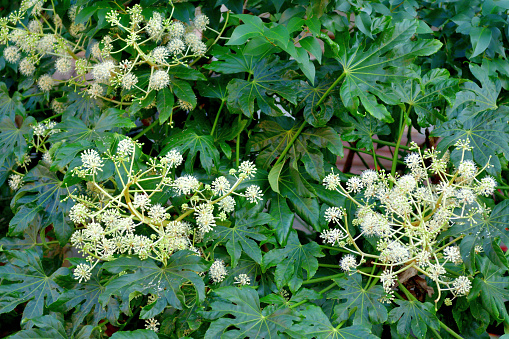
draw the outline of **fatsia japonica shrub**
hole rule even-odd
[[[505,1],[324,1],[270,0],[167,1],[22,0],[0,3],[0,207],[0,337],[29,338],[484,338],[509,331],[509,267],[506,252],[509,241],[509,128],[507,48],[509,7]]]

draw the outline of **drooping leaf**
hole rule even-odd
[[[205,287],[202,279],[196,272],[202,272],[208,268],[203,259],[192,252],[183,250],[172,254],[166,266],[159,267],[151,258],[143,261],[137,258],[132,258],[124,257],[108,262],[103,265],[103,269],[115,274],[127,270],[134,272],[126,274],[114,279],[107,285],[105,290],[99,297],[99,302],[104,306],[108,303],[111,295],[117,295],[122,299],[125,308],[129,308],[129,294],[134,291],[153,294],[158,296],[164,303],[178,309],[182,309],[185,302],[185,297],[181,287],[183,283],[190,283],[194,286],[199,302],[203,301],[205,297]]]
[[[279,244],[283,246],[285,245],[293,225],[294,218],[294,214],[289,207],[286,199],[279,194],[275,194],[270,201],[269,214],[274,218],[269,224],[275,231],[275,235],[277,240]]]
[[[297,324],[293,325],[291,332],[296,337],[302,336],[306,338],[327,339],[373,339],[378,338],[372,334],[369,328],[361,325],[355,325],[343,328],[344,327],[338,328],[331,323],[320,307],[312,305],[307,307],[298,314],[304,319]]]
[[[99,295],[104,292],[105,286],[100,281],[101,277],[99,274],[100,265],[94,268],[90,280],[78,284],[71,289],[69,289],[62,293],[54,303],[49,306],[54,311],[66,312],[74,309],[72,316],[72,333],[76,332],[78,328],[84,321],[85,317],[92,313],[91,320],[86,323],[95,327],[102,319],[108,319],[110,323],[115,324],[119,316],[120,312],[118,307],[118,303],[115,299],[111,298],[104,308],[99,301]]]
[[[397,330],[398,334],[405,336],[411,333],[418,337],[425,337],[428,327],[438,330],[440,328],[439,321],[435,313],[434,305],[428,301],[423,303],[413,300],[410,301],[406,300],[393,300],[398,306],[391,310],[389,314],[388,321],[391,323],[397,323]]]
[[[390,127],[385,123],[378,120],[371,116],[362,117],[358,116],[350,117],[352,116],[345,116],[344,120],[348,122],[352,125],[352,129],[345,129],[342,135],[343,140],[351,142],[357,141],[356,148],[364,148],[367,150],[373,150],[373,144],[372,137],[376,135],[390,135]]]
[[[231,266],[234,268],[237,264],[242,252],[246,253],[247,255],[260,264],[262,260],[262,256],[259,244],[254,241],[263,241],[267,239],[266,235],[267,229],[263,226],[273,221],[273,219],[268,213],[258,213],[253,209],[249,209],[244,208],[235,212],[235,219],[231,227],[227,227],[218,225],[210,232],[206,236],[205,240],[213,240],[214,246],[221,244],[225,244],[227,250],[231,258]]]
[[[25,183],[18,191],[12,202],[12,204],[18,208],[15,218],[10,221],[9,228],[9,235],[16,235],[24,231],[29,225],[37,213],[42,212],[41,226],[46,226],[52,224],[57,238],[62,246],[64,245],[70,237],[74,228],[72,223],[66,215],[72,206],[72,201],[67,201],[61,202],[62,198],[68,195],[68,189],[73,189],[73,187],[66,187],[56,174],[40,164],[30,170],[24,178]],[[18,214],[20,218],[17,218]]]
[[[25,111],[25,107],[21,101],[22,97],[19,92],[15,92],[12,97],[9,96],[9,92],[5,83],[0,82],[0,120],[3,120],[5,118],[9,118],[10,120],[14,120],[16,114],[24,115]]]
[[[6,254],[10,263],[4,266],[0,266],[0,278],[4,279],[4,283],[0,286],[0,314],[10,312],[17,306],[24,303],[27,303],[24,309],[22,319],[27,320],[33,319],[42,315],[46,306],[54,302],[58,297],[62,289],[54,280],[59,277],[69,275],[69,269],[62,267],[49,276],[46,273],[41,262],[42,252],[39,248],[20,251],[7,251]]]
[[[219,165],[219,152],[216,147],[214,142],[214,138],[208,134],[198,134],[198,132],[193,129],[187,129],[179,133],[176,133],[164,140],[163,144],[166,145],[161,152],[161,156],[173,149],[176,149],[183,154],[189,150],[187,157],[188,160],[185,163],[186,171],[192,172],[194,162],[199,152],[200,165],[210,174],[213,167]]]
[[[480,270],[482,275],[477,275],[472,283],[472,287],[467,298],[469,301],[479,298],[482,303],[483,308],[494,318],[501,322],[504,321],[509,321],[509,316],[507,308],[503,302],[509,298],[509,277],[505,276],[506,268],[502,268],[494,264],[485,257],[480,257],[478,258]]]
[[[443,137],[438,146],[438,150],[443,152],[454,144],[459,140],[465,140],[468,138],[472,147],[473,160],[483,168],[489,162],[493,167],[487,167],[488,173],[495,175],[499,174],[501,170],[501,165],[497,154],[503,154],[506,159],[509,160],[509,125],[506,123],[509,118],[509,107],[503,106],[495,111],[476,114],[471,115],[470,106],[461,112],[457,118],[452,119],[438,127],[433,131],[432,135]]]
[[[214,291],[220,299],[213,300],[210,305],[211,311],[204,312],[204,316],[210,319],[218,319],[211,323],[205,335],[205,339],[220,338],[258,338],[262,339],[271,338],[281,338],[280,334],[290,329],[293,321],[298,319],[289,308],[279,308],[273,305],[269,305],[262,309],[258,295],[254,289],[248,287],[238,288],[239,287],[225,286]],[[231,317],[223,317],[228,314]]]
[[[318,244],[314,242],[310,242],[304,245],[301,244],[296,233],[292,232],[289,236],[286,247],[279,249],[274,249],[265,254],[262,261],[262,266],[265,271],[271,267],[276,266],[275,279],[277,285],[280,289],[287,284],[292,292],[297,291],[300,287],[304,278],[304,269],[307,273],[305,278],[310,279],[315,274],[318,267],[318,262],[317,258],[324,256]]]
[[[170,117],[172,113],[173,109],[174,101],[174,96],[172,92],[168,88],[164,88],[158,92],[157,99],[157,108],[159,112],[159,123],[162,124],[166,122]]]
[[[20,331],[9,337],[13,339],[27,339],[31,338],[46,339],[67,339],[69,338],[65,330],[63,323],[57,317],[50,315],[44,315],[31,320],[37,328],[33,328],[25,330]],[[88,328],[91,329],[91,326]]]
[[[333,291],[327,295],[327,298],[333,298],[344,299],[344,301],[339,303],[335,308],[335,312],[341,321],[349,318],[349,312],[354,311],[354,316],[353,321],[354,325],[361,325],[370,329],[373,324],[377,324],[385,322],[388,316],[386,306],[379,301],[385,294],[382,286],[376,285],[368,289],[363,286],[361,274],[355,274],[347,277],[347,279],[336,279],[335,281],[342,289]]]
[[[0,149],[4,150],[0,156],[0,162],[3,162],[9,155],[14,154],[20,161],[28,150],[28,145],[26,140],[32,137],[33,132],[32,127],[36,122],[33,117],[30,116],[23,120],[19,129],[15,121],[15,120],[5,116],[0,122]]]
[[[350,43],[350,33],[347,31],[338,36],[335,42],[323,33],[318,36],[330,45],[336,59],[343,68],[344,81],[341,86],[340,92],[343,104],[355,113],[361,103],[365,110],[377,119],[389,122],[393,121],[391,115],[383,104],[397,104],[398,101],[390,91],[390,83],[404,79],[406,66],[417,57],[430,55],[436,52],[442,45],[438,40],[430,39],[419,39],[411,40],[418,26],[418,20],[402,20],[382,31],[376,39],[368,44],[361,35],[356,35],[354,41]]]
[[[246,72],[251,74],[249,80],[237,79],[232,79],[227,86],[228,94],[228,107],[231,113],[236,114],[243,114],[251,118],[259,108],[263,113],[273,116],[278,116],[283,114],[282,110],[277,104],[274,94],[296,105],[296,94],[293,88],[293,82],[285,75],[285,71],[290,67],[291,63],[283,63],[276,57],[271,60],[265,58],[259,59],[252,56],[245,56],[237,48],[234,54],[228,51],[219,50],[214,56],[221,60],[218,62],[213,62],[206,68],[223,73],[229,73]],[[256,103],[258,108],[254,108]]]
[[[425,74],[421,74],[420,69],[416,69],[415,74],[412,78],[403,82],[394,82],[392,86],[395,92],[400,98],[401,101],[411,106],[417,115],[419,125],[425,127],[431,125],[435,125],[437,121],[446,120],[444,112],[440,112],[435,108],[444,106],[444,102],[451,106],[453,105],[456,93],[462,80],[455,78],[451,78],[449,72],[445,69],[434,69],[429,71]]]

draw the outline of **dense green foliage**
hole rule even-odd
[[[217,0],[191,1],[144,0],[132,1],[52,0],[48,1],[1,1],[3,18],[27,4],[45,7],[34,25],[31,6],[19,19],[0,21],[0,203],[0,335],[15,338],[320,338],[488,338],[488,331],[509,332],[509,264],[501,243],[509,244],[509,64],[505,55],[509,41],[509,2],[504,0],[412,1]],[[337,171],[336,160],[354,152],[374,168],[397,177],[409,173],[404,161],[415,149],[401,141],[407,127],[425,135],[425,142],[417,146],[422,154],[435,146],[442,156],[450,150],[450,162],[444,170],[461,186],[460,165],[472,159],[481,178],[491,176],[498,182],[495,191],[474,199],[481,212],[446,224],[433,242],[434,263],[445,268],[439,280],[449,283],[466,276],[471,284],[463,295],[431,278],[429,271],[414,269],[418,259],[395,266],[395,285],[382,284],[378,236],[360,237],[358,202],[369,196],[354,190],[352,199],[323,185],[334,172],[343,182],[356,175]],[[103,207],[119,208],[119,215],[136,223],[135,235],[156,240],[172,222],[187,222],[186,245],[153,249],[155,254],[129,249],[113,255],[76,246],[75,231],[86,232],[95,219],[78,215],[74,206],[88,201],[99,222]],[[128,31],[148,26],[155,13],[169,20],[164,24],[168,33],[173,20],[185,23],[186,33],[198,31],[202,42],[186,41],[186,51],[157,59],[153,51],[169,42],[165,34],[139,32],[143,44],[129,43]],[[222,197],[213,200],[217,177],[228,177],[237,203],[233,209],[216,215],[209,231],[200,219],[198,202],[219,204]],[[335,227],[324,218],[333,206],[346,210],[345,229],[357,241],[335,246],[319,235]],[[138,192],[151,192],[151,204],[164,206],[167,215],[160,216],[135,205]],[[373,255],[355,263],[356,270],[346,271],[337,264],[349,250]],[[461,255],[458,266],[446,261],[439,250],[457,244]],[[177,177],[193,176],[202,183],[189,192],[177,187]],[[41,36],[58,33],[51,51],[41,52]],[[105,156],[95,170],[86,163],[89,150]],[[384,169],[378,149],[391,146],[391,165]],[[167,166],[167,156],[177,150],[184,158],[181,166]],[[141,5],[139,23],[129,27],[136,4]],[[124,140],[137,141],[127,154],[119,151]],[[227,269],[219,279],[214,272],[221,259]],[[256,175],[243,168],[247,160],[257,165]],[[136,75],[137,86],[126,85],[127,73]],[[134,66],[124,73],[118,69],[128,59]],[[98,67],[110,60],[114,66],[104,72]],[[207,15],[209,22],[201,28],[199,13]],[[15,37],[14,28],[32,32]],[[6,49],[17,45],[18,59]],[[438,183],[440,176],[430,174],[429,182]],[[401,241],[412,242],[412,236],[404,233]],[[66,61],[72,71],[63,77]],[[23,64],[25,56],[35,69]],[[459,150],[467,139],[471,146]],[[90,272],[74,273],[87,266]]]

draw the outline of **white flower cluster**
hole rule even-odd
[[[200,254],[193,244],[202,241],[205,234],[213,230],[218,219],[225,220],[228,213],[233,212],[236,204],[234,196],[240,196],[254,202],[261,200],[261,189],[254,185],[249,186],[244,193],[234,191],[242,182],[256,174],[256,168],[252,162],[246,161],[241,164],[238,172],[232,168],[230,181],[225,175],[215,179],[212,185],[204,185],[195,176],[188,174],[175,177],[176,168],[183,163],[183,157],[176,149],[156,158],[149,158],[144,170],[138,170],[141,153],[140,145],[130,138],[125,138],[117,144],[115,153],[107,152],[101,156],[96,150],[85,150],[81,156],[83,165],[75,168],[73,173],[87,179],[87,196],[70,194],[75,203],[68,216],[80,229],[74,232],[71,238],[72,245],[87,258],[90,265],[76,267],[75,274],[77,279],[86,281],[91,271],[99,261],[107,261],[118,255],[134,255],[142,259],[152,258],[165,264],[172,254],[181,250],[189,250]],[[103,169],[106,160],[113,162],[119,182],[118,189],[106,188],[112,186],[104,184],[113,179],[98,182],[96,178]],[[161,192],[173,193],[173,195],[185,195],[188,202],[183,204],[178,208],[158,199]],[[211,276],[218,281],[222,275],[220,271],[212,271],[217,273]],[[137,231],[142,224],[144,229],[142,235]],[[151,233],[147,235],[147,226]]]
[[[353,255],[359,255],[362,261],[366,258],[373,259],[374,264],[382,266],[384,270],[380,278],[390,299],[393,285],[398,274],[412,267],[437,283],[440,291],[450,291],[455,295],[467,295],[471,285],[467,277],[461,276],[452,282],[444,266],[446,263],[461,264],[462,258],[459,247],[452,245],[461,238],[460,236],[441,248],[438,236],[455,223],[475,223],[477,216],[487,214],[489,210],[478,197],[493,195],[497,183],[493,178],[485,174],[485,170],[489,165],[479,169],[474,162],[465,159],[465,151],[470,150],[468,140],[456,144],[463,157],[456,168],[448,171],[449,163],[448,153],[441,157],[436,150],[427,150],[422,154],[416,144],[411,145],[417,151],[408,155],[404,160],[410,173],[394,177],[381,171],[366,170],[361,176],[349,178],[344,188],[341,184],[339,175],[331,173],[322,182],[327,189],[335,190],[351,200],[357,207],[356,217],[352,221],[353,225],[358,227],[361,233],[354,238],[345,226],[347,217],[344,209],[335,207],[328,208],[325,213],[325,219],[337,227],[322,231],[321,237],[326,244],[337,245],[353,253],[341,258],[340,267],[346,271],[350,271],[359,265]],[[361,237],[376,237],[378,255],[362,252],[355,242]],[[355,198],[351,195],[363,193]]]

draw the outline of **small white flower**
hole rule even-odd
[[[164,207],[163,208],[160,204],[156,204],[152,206],[151,206],[148,212],[148,216],[156,223],[162,223],[166,218],[166,211]]]
[[[244,195],[251,203],[257,203],[258,201],[263,199],[263,193],[259,187],[260,186],[254,185],[252,185],[248,187],[245,192]]]
[[[244,174],[246,175],[246,179],[253,177],[254,177],[257,171],[256,167],[254,163],[250,161],[244,161],[240,164],[239,169],[239,171]]]
[[[421,157],[419,153],[415,152],[414,153],[408,154],[405,159],[405,162],[408,168],[412,169],[421,166]]]
[[[326,209],[325,214],[325,219],[329,222],[333,221],[339,224],[340,218],[344,216],[346,212],[345,212],[344,208],[332,207],[330,207]]]
[[[133,153],[135,149],[135,143],[131,138],[127,138],[122,140],[118,143],[117,150],[118,155],[122,158],[130,157]]]
[[[132,73],[127,73],[129,74],[125,74],[122,78],[122,87],[127,90],[129,90],[133,88],[138,82],[138,79],[136,75]]]
[[[81,156],[81,159],[84,167],[87,173],[94,175],[95,175],[99,172],[97,171],[102,171],[103,164],[102,160],[97,151],[96,151],[92,149],[87,149],[89,150],[85,150]]]
[[[133,205],[135,208],[139,208],[143,210],[145,210],[150,207],[151,202],[150,199],[147,194],[141,193],[136,192],[134,196]]]
[[[19,65],[19,70],[21,73],[22,74],[26,76],[30,76],[34,73],[36,68],[32,60],[26,57],[22,59]]]
[[[149,82],[149,87],[157,91],[162,89],[168,86],[170,82],[170,80],[169,76],[167,72],[162,70],[156,70],[151,76]]]
[[[482,178],[478,187],[477,188],[480,194],[487,197],[493,194],[495,190],[497,183],[493,177],[489,176]]]
[[[201,204],[195,208],[196,221],[200,230],[204,234],[210,232],[216,224],[215,219],[213,213],[214,206],[210,204]]]
[[[178,151],[174,149],[172,149],[163,157],[160,159],[161,164],[166,165],[170,168],[174,168],[179,166],[182,164],[183,160],[182,154]]]
[[[145,319],[146,324],[145,325],[146,329],[151,330],[155,332],[158,332],[159,328],[158,327],[160,324],[155,318]]]
[[[324,242],[330,244],[334,246],[335,244],[340,242],[340,241],[346,237],[344,233],[344,232],[339,229],[328,229],[330,230],[325,230],[320,234],[320,238],[322,238]]]
[[[351,177],[347,182],[347,191],[356,193],[360,192],[363,187],[364,187],[364,183],[362,181],[359,177]]]
[[[234,211],[236,203],[233,197],[229,196],[227,196],[218,202],[218,206],[220,210],[224,211],[226,213],[230,213]]]
[[[340,187],[341,181],[338,174],[332,173],[330,174],[328,174],[323,180],[323,185],[329,190],[336,190],[339,185]]]
[[[346,271],[350,271],[351,269],[356,268],[358,264],[357,263],[355,258],[352,254],[348,254],[348,255],[343,256],[339,264],[342,270]]]
[[[469,160],[466,160],[461,162],[458,168],[458,172],[460,176],[466,179],[473,179],[477,173],[477,167],[473,161]]]
[[[72,67],[72,64],[70,59],[63,57],[60,58],[56,60],[55,66],[58,72],[64,74],[65,74],[71,71]]]
[[[197,15],[194,20],[194,24],[197,30],[198,29],[200,31],[204,31],[206,30],[206,26],[210,23],[209,18],[205,15],[201,14],[203,15]]]
[[[367,186],[371,185],[377,181],[378,179],[378,173],[375,171],[370,169],[362,172],[361,177],[362,182]]]
[[[248,274],[241,273],[243,274],[240,274],[234,278],[235,282],[233,283],[238,284],[241,286],[249,285],[250,283],[250,278],[246,275]]]
[[[15,191],[19,189],[22,185],[22,181],[23,177],[21,175],[15,174],[11,174],[13,175],[10,175],[8,183],[10,188]]]
[[[8,46],[10,47],[5,48],[3,54],[6,61],[10,63],[15,63],[19,60],[21,55],[20,56],[19,50],[17,47],[13,46]]]
[[[166,58],[168,58],[170,53],[168,49],[167,48],[163,46],[158,46],[160,47],[156,47],[151,53],[151,56],[156,63],[162,64],[166,63]]]
[[[95,65],[92,71],[92,74],[95,80],[99,82],[105,83],[109,83],[109,80],[113,74],[115,68],[115,64],[112,60],[108,60],[96,65]]]
[[[168,32],[171,38],[178,38],[182,37],[185,31],[185,27],[184,26],[181,22],[177,21],[173,21],[168,27]]]
[[[230,190],[231,186],[229,182],[226,177],[222,176],[217,178],[212,182],[212,183],[211,187],[214,194],[215,195],[223,195]]]
[[[168,42],[167,46],[169,53],[175,55],[182,54],[185,50],[185,46],[184,42],[180,39],[178,38],[174,38]]]
[[[87,92],[90,96],[91,97],[95,99],[96,98],[103,95],[103,87],[98,83],[93,83],[87,91]]]
[[[455,293],[460,296],[468,294],[471,288],[471,283],[469,279],[465,276],[460,276],[453,281],[453,286],[455,290]]]
[[[83,224],[88,219],[90,211],[84,204],[80,203],[78,203],[73,206],[70,211],[69,216],[70,220],[74,222],[76,224]]]
[[[179,195],[183,194],[187,195],[199,189],[200,185],[200,182],[193,176],[189,175],[185,175],[174,180],[173,184],[172,185]]]
[[[459,248],[456,246],[449,246],[445,248],[443,252],[444,256],[445,259],[455,264],[460,264],[462,261],[462,259]]]
[[[82,280],[86,281],[90,280],[91,276],[92,267],[90,265],[86,264],[78,264],[76,268],[74,270],[74,278],[78,280],[81,284]]]
[[[212,278],[213,283],[217,283],[222,282],[228,273],[225,267],[224,262],[223,260],[216,259],[209,269],[209,273],[211,280]]]
[[[48,92],[52,89],[53,85],[53,79],[50,75],[46,74],[45,74],[38,79],[38,83],[37,83],[40,90],[44,92]]]

